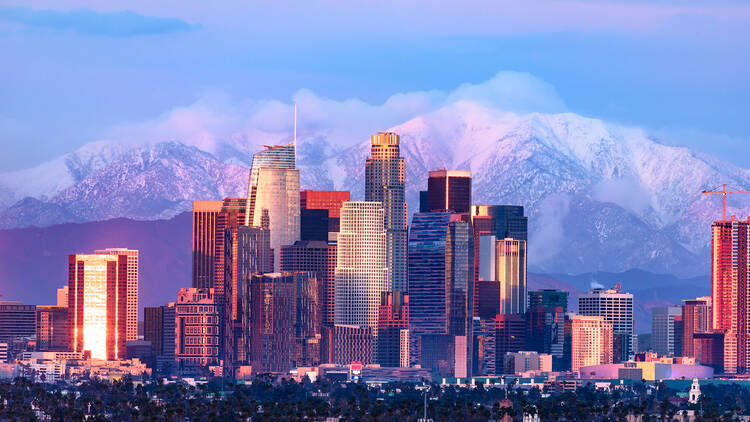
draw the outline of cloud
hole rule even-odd
[[[146,16],[130,11],[101,12],[88,9],[79,9],[67,11],[47,10],[37,10],[25,8],[5,8],[0,10],[0,20],[20,24],[31,27],[47,28],[57,30],[69,30],[85,35],[93,35],[113,37],[126,37],[177,32],[190,31],[200,27],[197,25],[192,25],[180,19]]]
[[[569,213],[571,198],[565,194],[560,193],[550,195],[543,199],[536,208],[541,210],[537,218],[533,219],[529,237],[530,250],[528,255],[531,261],[529,265],[534,265],[539,264],[556,255],[564,245],[565,233],[565,219]]]
[[[565,103],[552,86],[530,74],[514,72],[499,72],[489,80],[473,84],[465,83],[450,91],[416,91],[394,94],[381,104],[371,104],[356,98],[339,100],[323,97],[308,89],[299,90],[294,96],[299,108],[298,134],[300,142],[323,136],[335,149],[343,149],[362,141],[373,132],[387,129],[416,117],[460,101],[472,101],[510,112],[523,113],[538,111],[554,113],[566,111]],[[160,142],[168,140],[176,140],[216,154],[227,144],[243,152],[253,152],[260,145],[288,142],[291,137],[293,122],[292,102],[258,99],[236,99],[221,91],[209,91],[193,104],[175,108],[154,119],[145,122],[121,125],[110,130],[109,139],[130,142]]]

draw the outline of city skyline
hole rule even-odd
[[[193,418],[198,404],[213,417],[305,420],[414,419],[413,397],[421,398],[423,422],[463,415],[456,420],[571,420],[625,420],[661,412],[662,419],[713,420],[734,396],[733,415],[750,405],[750,298],[750,176],[750,162],[734,156],[750,150],[733,142],[744,137],[745,100],[731,100],[747,89],[735,67],[747,59],[726,56],[723,48],[748,49],[722,36],[749,33],[750,13],[732,0],[708,8],[700,4],[564,0],[505,28],[505,20],[532,10],[529,5],[427,4],[417,0],[397,10],[415,13],[408,27],[400,13],[376,28],[370,22],[384,13],[371,5],[338,5],[314,23],[325,26],[292,43],[321,11],[303,3],[286,11],[289,19],[277,28],[280,6],[253,4],[207,10],[189,1],[181,8],[141,4],[90,5],[84,0],[53,4],[33,0],[33,6],[0,7],[0,46],[29,38],[32,53],[44,39],[62,46],[56,56],[39,58],[48,74],[70,62],[68,45],[118,48],[144,67],[136,71],[117,59],[98,69],[81,56],[77,63],[102,79],[126,71],[113,95],[95,111],[89,103],[98,97],[80,88],[79,111],[27,116],[38,95],[19,101],[30,80],[25,76],[7,89],[11,106],[0,105],[0,132],[17,140],[57,128],[60,135],[38,152],[15,140],[6,156],[38,161],[60,149],[76,149],[35,167],[0,166],[0,418],[9,411],[42,419],[102,415],[122,419],[127,406],[134,417]],[[566,61],[551,72],[541,70],[552,56],[486,76],[487,65],[466,72],[493,51],[486,43],[503,43],[509,49],[556,35],[560,44],[584,35],[587,40],[639,49],[687,45],[704,31],[722,27],[725,32],[702,37],[695,50],[724,41],[711,57],[723,80],[702,86],[685,82],[706,64],[674,71],[696,53],[633,58],[619,68],[611,53],[599,51],[600,72],[619,95],[604,101],[605,85],[588,70],[565,77]],[[178,76],[163,61],[204,53]],[[131,96],[171,74],[136,110]],[[347,52],[348,65],[326,53],[311,59],[320,46]],[[69,101],[66,90],[49,90],[49,107]],[[644,65],[633,77],[640,65],[668,62],[672,80]],[[413,68],[408,65],[430,50],[443,55],[439,67],[432,56]],[[241,35],[269,41],[260,47],[227,38]],[[72,129],[69,125],[84,116],[109,116]],[[145,63],[154,50],[154,42],[164,51],[161,61]],[[98,78],[68,87],[101,86]],[[437,410],[450,396],[455,411]],[[47,400],[63,388],[67,400]],[[29,56],[11,47],[10,58]],[[50,125],[28,126],[46,116]],[[241,26],[236,16],[254,12]],[[0,74],[18,72],[15,62]]]

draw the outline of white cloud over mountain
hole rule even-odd
[[[370,104],[355,98],[339,100],[323,97],[307,89],[300,90],[293,96],[298,105],[299,120],[298,127],[300,141],[323,134],[334,148],[347,148],[377,131],[381,131],[420,115],[462,100],[470,100],[491,107],[520,113],[537,112],[554,113],[566,111],[565,103],[552,86],[530,74],[514,72],[499,72],[491,79],[477,84],[465,83],[449,92],[437,91],[417,91],[394,94],[381,104]],[[237,99],[224,92],[210,91],[193,104],[175,108],[152,120],[115,127],[109,132],[108,139],[126,143],[147,144],[173,139],[215,154],[225,144],[250,154],[262,145],[288,142],[293,130],[293,104],[274,100],[252,99]]]

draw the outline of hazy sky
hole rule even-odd
[[[505,1],[345,2],[244,2],[236,6],[204,1],[0,1],[0,171],[23,168],[43,162],[93,140],[104,139],[123,126],[138,126],[217,93],[233,101],[276,100],[287,103],[303,89],[330,100],[355,99],[376,106],[397,94],[424,91],[451,92],[463,84],[480,84],[502,71],[527,73],[549,84],[570,112],[648,128],[665,142],[693,147],[750,168],[750,7],[743,2],[669,1],[640,2],[622,1]]]

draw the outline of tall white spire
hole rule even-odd
[[[296,165],[296,158],[297,138],[297,103],[295,99],[294,102],[294,133],[293,137],[294,151],[294,157],[295,167]]]

